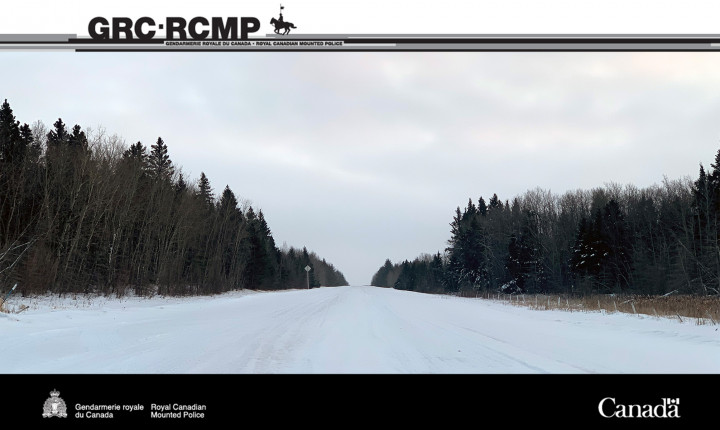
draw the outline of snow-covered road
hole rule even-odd
[[[343,287],[259,293],[232,293],[220,296],[179,299],[154,299],[98,300],[84,304],[78,301],[40,302],[19,315],[0,314],[0,367],[6,373],[594,373],[720,373],[720,333],[714,325],[699,326],[690,322],[629,315],[530,310],[485,300],[430,295],[369,287]]]

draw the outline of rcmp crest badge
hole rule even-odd
[[[59,395],[60,393],[56,390],[50,391],[50,396],[45,402],[43,408],[43,418],[52,417],[67,417],[67,407],[63,399]]]

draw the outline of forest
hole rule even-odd
[[[238,289],[276,290],[307,287],[306,266],[310,265],[309,287],[348,285],[343,274],[330,264],[305,248],[278,247],[262,212],[241,201],[227,185],[217,196],[205,172],[195,181],[186,178],[170,158],[167,144],[159,136],[150,147],[140,142],[127,146],[120,137],[100,131],[90,132],[77,125],[70,128],[59,118],[50,129],[39,121],[30,126],[17,120],[6,99],[0,108],[0,291],[16,282],[22,295],[79,293],[161,295],[213,294]]]
[[[720,288],[720,150],[707,172],[701,163],[697,179],[664,180],[662,184],[641,188],[630,185],[607,184],[600,188],[570,191],[559,195],[537,188],[503,202],[495,193],[486,203],[484,198],[470,199],[463,208],[457,207],[450,223],[450,237],[444,250],[393,264],[388,258],[374,275],[371,285],[431,293],[581,294],[616,294],[664,295],[669,294],[718,295]]]

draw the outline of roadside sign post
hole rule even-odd
[[[307,289],[309,289],[309,272],[311,269],[311,268],[308,264],[305,268],[307,281]]]
[[[14,284],[14,285],[0,301],[0,308],[2,308],[2,307],[7,300],[7,299],[17,287],[17,283]]]

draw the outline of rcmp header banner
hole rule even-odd
[[[509,13],[483,7],[483,2],[458,12],[451,20],[440,18],[449,16],[444,6],[438,5],[436,14],[426,6],[409,6],[404,10],[368,15],[350,3],[342,10],[335,6],[328,18],[326,10],[318,10],[317,5],[299,2],[289,5],[277,4],[271,8],[266,3],[260,7],[248,1],[247,13],[241,15],[158,15],[146,14],[132,17],[130,10],[118,15],[94,15],[85,22],[82,29],[67,29],[76,33],[32,33],[6,32],[4,28],[12,26],[0,19],[0,50],[11,51],[23,50],[32,51],[42,50],[87,52],[110,51],[283,51],[712,51],[720,49],[720,35],[716,33],[689,33],[631,32],[617,33],[533,32],[547,26],[542,16],[552,16],[552,10],[535,10],[536,20],[529,20],[532,11],[521,7],[511,14],[518,21],[504,27],[515,31],[499,33],[492,19],[496,14]],[[333,30],[345,28],[354,30],[366,27],[370,29],[384,28],[394,32],[322,32],[326,27]],[[420,28],[458,29],[457,33],[423,33],[402,31]],[[581,16],[578,22],[584,23],[584,28],[606,28],[606,23],[598,26],[585,24],[587,17]],[[100,7],[93,4],[77,15],[88,15]],[[605,11],[600,9],[596,11],[597,20],[601,21]],[[56,29],[58,24],[54,21],[43,27]],[[529,31],[518,31],[518,22],[526,27]],[[624,15],[616,16],[614,20],[622,24]],[[564,5],[563,12],[568,15],[573,11]],[[174,4],[171,11],[178,10]]]

